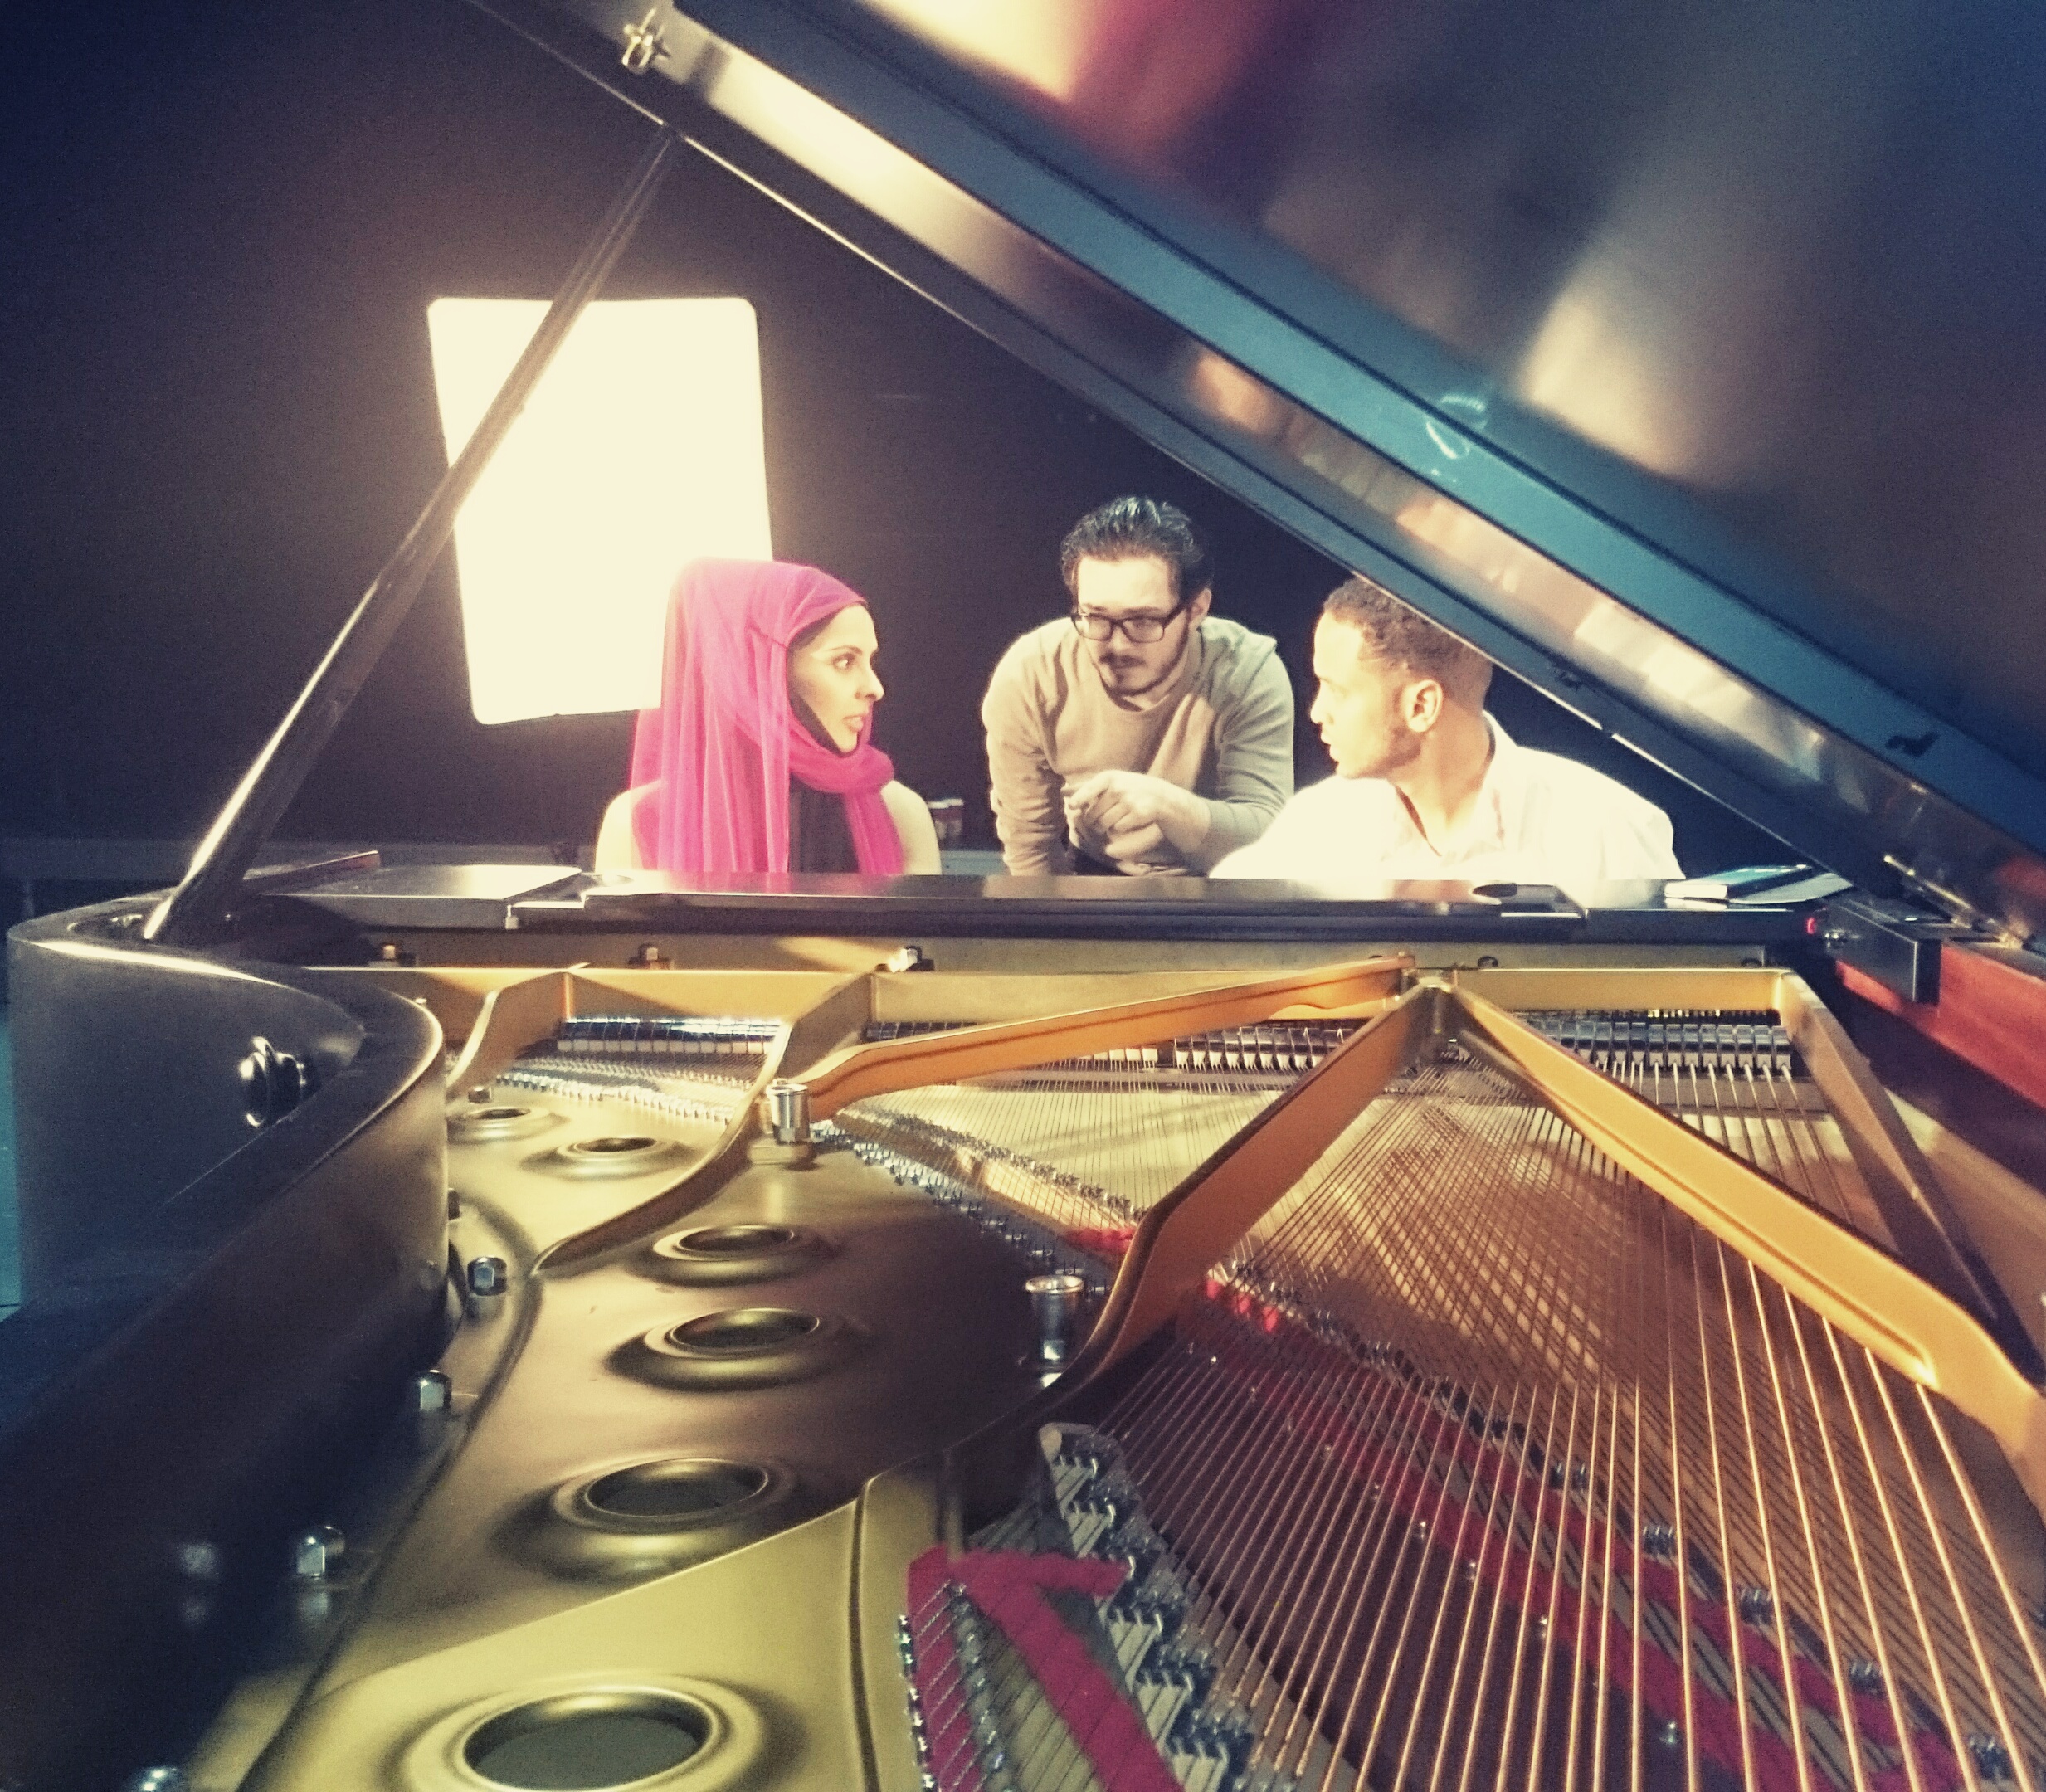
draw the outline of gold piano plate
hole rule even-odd
[[[487,1373],[451,1350],[460,1411],[414,1503],[372,1541],[290,1679],[246,1685],[192,1764],[197,1786],[471,1785],[473,1739],[509,1712],[636,1712],[643,1690],[701,1682],[758,1726],[742,1781],[756,1787],[1778,1784],[1803,1787],[1988,1784],[2046,1763],[2046,1677],[2039,1661],[2041,1401],[1995,1332],[2010,1307],[1954,1231],[1958,1209],[1830,1017],[1784,971],[1512,969],[1425,978],[1396,958],[1220,984],[1125,976],[1110,1007],[1060,1011],[1044,979],[938,974],[828,980],[645,972],[621,991],[563,972],[512,981],[478,1009],[467,1057],[585,1130],[673,1098],[724,1114],[714,1143],[663,1186],[583,1184],[572,1206],[524,1168],[522,1139],[465,1142],[456,1166],[470,1211],[523,1239],[532,1266],[525,1329]],[[1051,1267],[1080,1277],[1080,1337],[1041,1385],[1025,1278]],[[751,1160],[771,1079],[806,1085],[815,1148],[806,1163]],[[661,1770],[680,1789],[726,1783],[710,1750]],[[634,1355],[710,1366],[650,1376]]]

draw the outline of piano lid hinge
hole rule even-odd
[[[668,0],[655,0],[636,22],[629,18],[620,29],[620,65],[629,75],[643,75],[656,69],[678,85],[703,93],[728,61],[728,55],[705,28],[672,9]]]
[[[1987,913],[1954,889],[1891,855],[1885,855],[1884,863],[1897,873],[1908,894],[1943,911],[1946,922],[1962,926],[1986,936],[1986,943],[2020,947],[2029,946],[2030,936],[2016,930],[1999,916]]]
[[[643,18],[636,23],[629,22],[622,28],[622,52],[619,61],[627,72],[636,75],[646,73],[665,52],[659,20],[661,7],[658,4],[650,7]]]
[[[1956,930],[1956,924],[1938,920],[1897,900],[1873,898],[1854,891],[1829,902],[1818,918],[1817,940],[1829,957],[1861,973],[1906,1003],[1925,1006],[1938,1001],[1941,949],[1946,937]]]

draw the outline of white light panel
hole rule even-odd
[[[653,707],[659,703],[665,600],[680,567],[698,556],[771,558],[756,314],[747,300],[729,298],[593,302],[578,319],[456,521],[455,543],[473,713],[483,723]],[[449,460],[458,455],[547,309],[541,301],[441,298],[428,306],[429,337]]]

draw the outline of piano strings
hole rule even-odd
[[[1440,1788],[1722,1784],[1783,1788],[2034,1785],[2046,1755],[2046,1689],[2031,1611],[1971,1475],[1984,1472],[1937,1398],[1894,1373],[1595,1150],[1521,1087],[1452,1048],[1383,1094],[1191,1302],[1174,1337],[1100,1419],[1117,1463],[1088,1496],[1115,1516],[1130,1581],[1101,1607],[1140,1709],[1176,1676],[1186,1696],[1157,1744],[1182,1782],[1332,1791],[1357,1782]],[[997,1707],[1019,1725],[998,1751],[1018,1788],[1085,1784],[1101,1764],[1029,1687],[995,1629],[982,1639]],[[1727,1126],[1722,1143],[1791,1141],[1812,1098],[1774,1051],[1755,1066],[1776,1127]],[[1725,1066],[1693,1062],[1668,1092],[1692,1124],[1727,1114]],[[1013,1546],[1014,1525],[976,1540],[981,1549]],[[1194,1749],[1191,1712],[1215,1746]]]
[[[1888,1238],[1844,1139],[1778,1015],[1771,1012],[1720,1013],[1679,1010],[1632,1014],[1580,1010],[1522,1011],[1517,1018],[1827,1212],[1887,1243]]]
[[[726,1124],[744,1107],[785,1027],[772,1020],[711,1016],[592,1014],[563,1018],[551,1038],[529,1049],[494,1079],[506,1089],[577,1101],[618,1101],[670,1122]]]

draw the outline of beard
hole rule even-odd
[[[1424,737],[1396,723],[1391,723],[1347,767],[1342,760],[1337,760],[1337,775],[1349,779],[1388,778],[1415,762],[1420,755]]]
[[[1173,674],[1179,662],[1176,655],[1156,665],[1143,659],[1118,655],[1096,659],[1094,664],[1105,689],[1113,694],[1128,697],[1145,694],[1166,682]]]

